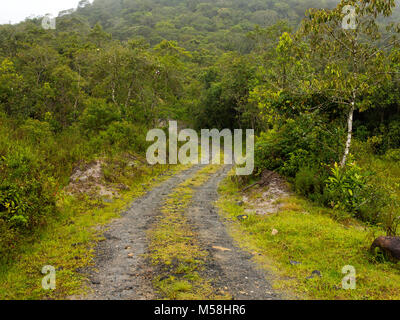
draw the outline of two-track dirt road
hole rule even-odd
[[[205,166],[196,165],[173,176],[134,202],[121,218],[111,223],[105,233],[105,241],[100,242],[97,248],[96,266],[90,272],[90,285],[92,292],[80,299],[116,299],[133,300],[156,299],[160,297],[153,287],[152,280],[156,275],[156,271],[145,257],[149,242],[147,230],[155,221],[165,200],[174,188],[194,175]],[[217,190],[219,184],[229,171],[232,166],[221,166],[220,170],[211,174],[206,183],[196,188],[190,204],[186,209],[186,215],[199,243],[209,254],[207,259],[204,273],[214,288],[222,288],[234,299],[277,299],[278,297],[273,291],[264,271],[258,268],[252,260],[252,255],[239,249],[227,232],[226,227],[213,204],[218,197]]]

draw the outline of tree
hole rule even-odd
[[[266,126],[273,126],[281,119],[285,119],[299,112],[301,104],[295,104],[293,100],[297,98],[305,99],[306,93],[302,87],[303,80],[312,75],[312,70],[305,43],[298,43],[290,33],[286,24],[278,24],[263,30],[256,30],[251,36],[257,41],[254,51],[254,58],[259,66],[256,75],[256,80],[250,93],[250,102],[256,103],[260,109],[261,115]]]
[[[341,163],[342,168],[346,163],[352,140],[354,110],[364,111],[369,108],[373,107],[365,97],[369,95],[381,84],[386,80],[390,80],[392,75],[388,67],[389,66],[387,50],[397,44],[397,39],[396,35],[399,31],[399,26],[391,25],[384,32],[377,22],[377,16],[390,16],[395,5],[393,0],[366,0],[360,1],[353,0],[349,1],[342,1],[334,10],[319,10],[313,9],[308,12],[308,19],[304,20],[299,35],[309,46],[310,59],[314,68],[314,73],[311,80],[302,82],[305,92],[325,94],[331,101],[336,103],[347,112],[347,137]]]
[[[111,39],[111,35],[105,32],[102,27],[98,22],[93,28],[90,33],[89,35],[89,39],[98,47],[101,47],[103,44]]]
[[[9,114],[16,114],[21,110],[16,110],[19,105],[16,100],[19,100],[23,83],[23,79],[16,71],[13,63],[8,59],[4,59],[0,64],[0,106],[4,106],[5,111]]]

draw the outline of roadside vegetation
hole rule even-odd
[[[399,265],[388,260],[384,256],[371,253],[369,249],[374,239],[381,235],[385,235],[385,227],[361,222],[340,209],[325,208],[301,196],[293,194],[288,197],[274,199],[280,206],[279,212],[271,214],[257,214],[244,212],[250,207],[241,204],[243,196],[240,185],[234,176],[229,176],[220,187],[220,199],[217,204],[223,217],[228,219],[227,225],[231,235],[243,249],[253,253],[255,262],[267,270],[274,289],[297,299],[358,299],[362,300],[381,299],[400,299],[400,282]],[[350,274],[348,270],[342,271],[345,266],[352,266],[355,270],[355,289],[346,289],[342,285],[343,279]],[[245,193],[247,198],[258,199],[268,187],[255,188]],[[243,216],[247,219],[237,219]],[[345,278],[345,283],[350,283]]]
[[[105,240],[103,236],[106,225],[121,215],[137,197],[142,196],[145,192],[163,181],[183,168],[176,166],[170,168],[159,166],[152,168],[146,165],[141,165],[134,169],[118,166],[114,162],[111,167],[119,169],[119,174],[115,171],[112,178],[119,183],[127,183],[127,188],[120,191],[118,196],[112,199],[94,198],[84,193],[77,195],[73,195],[62,192],[57,198],[55,208],[58,214],[48,218],[45,225],[20,242],[13,255],[14,259],[8,262],[4,260],[0,266],[0,299],[6,299],[28,300],[35,299],[60,299],[72,296],[79,296],[85,292],[88,292],[87,271],[93,266],[95,255],[94,249],[97,243]],[[52,265],[56,270],[57,284],[55,290],[43,290],[42,285],[42,268],[47,265]],[[127,178],[132,171],[141,172],[135,179]]]

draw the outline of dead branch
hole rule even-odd
[[[273,171],[269,171],[265,170],[267,171],[263,171],[261,178],[258,182],[253,183],[252,185],[248,186],[241,190],[241,192],[244,192],[251,188],[252,188],[257,185],[262,186],[267,185],[269,182],[270,178],[274,173]]]

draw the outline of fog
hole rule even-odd
[[[22,21],[26,18],[33,15],[35,16],[49,14],[47,13],[57,16],[58,12],[64,10],[77,7],[79,0],[15,0],[9,1],[5,0],[1,0],[0,5],[0,24],[13,23],[17,23]]]

